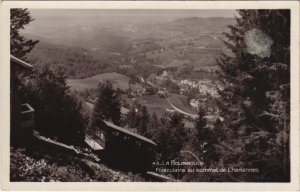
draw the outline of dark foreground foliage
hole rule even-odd
[[[113,182],[120,181],[124,182],[133,181],[144,181],[138,174],[128,173],[125,174],[111,169],[100,163],[96,163],[90,160],[85,159],[77,158],[73,156],[69,156],[58,151],[52,152],[43,147],[35,146],[34,151],[23,148],[11,148],[10,153],[11,162],[10,167],[10,181],[45,182],[94,182],[98,181],[107,182]]]
[[[69,144],[81,144],[84,138],[84,132],[86,124],[86,119],[82,109],[82,102],[73,94],[72,94],[69,88],[66,84],[66,80],[64,74],[59,71],[54,71],[46,67],[38,68],[26,73],[20,73],[18,78],[19,82],[17,84],[19,88],[19,94],[22,98],[23,102],[29,102],[35,110],[35,129],[45,136],[53,138]]]

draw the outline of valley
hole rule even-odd
[[[57,22],[55,27],[42,24],[52,18],[43,17],[33,21],[30,29],[23,31],[27,37],[40,39],[40,43],[36,46],[28,56],[28,60],[36,66],[49,66],[55,70],[63,71],[68,79],[67,82],[71,89],[77,91],[87,99],[91,100],[95,99],[98,83],[108,80],[112,82],[114,88],[120,93],[122,101],[127,105],[131,105],[135,102],[146,106],[151,113],[156,113],[161,117],[165,113],[174,110],[166,99],[159,96],[159,91],[168,93],[168,100],[174,100],[173,104],[188,113],[196,114],[198,105],[213,105],[213,99],[216,95],[217,88],[220,88],[220,83],[216,72],[218,68],[216,62],[218,55],[226,49],[222,43],[222,33],[226,30],[226,26],[234,22],[233,18],[222,18],[214,17],[210,18],[190,17],[179,18],[173,17],[164,18],[160,20],[153,16],[147,18],[147,22],[138,17],[126,18],[126,22],[119,16],[113,16],[107,19],[98,17],[88,18],[88,22],[81,22],[81,20],[63,20],[67,25]],[[213,106],[209,110],[214,114]],[[210,86],[204,85],[206,80]],[[50,30],[54,35],[49,35]],[[202,103],[207,100],[211,102]]]
[[[195,147],[193,141],[183,140],[195,137],[195,123],[199,116],[199,109],[204,110],[205,128],[214,129],[222,119],[216,101],[219,96],[218,91],[223,89],[222,82],[217,73],[218,69],[217,60],[221,53],[226,52],[226,49],[222,42],[222,33],[227,30],[226,26],[234,22],[234,18],[210,17],[206,18],[193,16],[189,17],[170,16],[159,19],[157,16],[145,14],[142,18],[135,16],[87,17],[75,19],[66,17],[54,22],[55,17],[37,17],[29,28],[21,32],[26,37],[40,41],[25,58],[37,69],[48,69],[62,76],[68,93],[78,101],[77,107],[86,123],[84,127],[84,144],[80,144],[83,150],[92,150],[91,154],[96,154],[107,163],[115,161],[113,166],[115,170],[132,169],[128,166],[118,167],[120,161],[108,150],[124,152],[122,148],[128,144],[130,148],[135,147],[138,153],[152,154],[138,163],[149,161],[143,169],[154,170],[151,160],[171,158],[172,154],[184,159],[189,157],[177,156],[182,151],[176,147],[180,144],[182,149]],[[104,133],[102,129],[95,129],[91,125],[97,110],[110,111],[112,107],[117,107],[106,121],[102,120],[106,125],[99,123],[95,126],[109,126]],[[157,153],[140,148],[141,142],[148,146],[149,142],[156,148],[165,147]],[[174,179],[174,175],[160,175],[159,177],[168,176]],[[167,148],[174,148],[169,153]],[[160,153],[167,156],[160,158]],[[95,144],[102,147],[93,148]],[[113,136],[106,141],[105,137]],[[124,135],[119,139],[118,134]],[[130,141],[125,145],[129,136]],[[45,25],[45,23],[52,23],[52,25]],[[169,129],[166,134],[164,129]],[[106,156],[101,153],[111,154]],[[165,139],[170,142],[164,143]],[[106,97],[103,93],[110,95]],[[119,119],[118,123],[113,121]],[[102,90],[108,88],[106,92]],[[106,142],[111,144],[106,146]]]

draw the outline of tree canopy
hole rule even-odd
[[[95,105],[92,117],[90,126],[93,128],[93,127],[97,127],[102,124],[101,123],[102,120],[112,121],[115,125],[120,125],[121,115],[121,114],[120,110],[121,106],[118,94],[114,91],[112,84],[110,81],[106,81],[103,83],[99,83],[98,88],[98,94]]]
[[[238,160],[246,167],[254,167],[260,169],[259,174],[251,178],[253,180],[260,180],[285,181],[289,180],[289,137],[290,79],[290,10],[265,10],[237,10],[236,25],[229,25],[229,32],[223,34],[227,38],[223,41],[230,51],[230,53],[224,54],[219,58],[218,63],[221,77],[224,81],[224,90],[220,91],[221,99],[219,105],[228,127],[227,133],[227,145],[231,144],[241,147]]]
[[[63,73],[58,71],[53,71],[46,67],[41,68],[36,68],[28,74],[24,74],[19,84],[19,91],[23,101],[29,102],[35,110],[35,129],[41,133],[42,135],[57,139],[64,142],[74,144],[80,144],[84,138],[84,132],[86,124],[86,120],[82,110],[82,105],[80,100],[76,98],[76,96],[71,93],[66,83],[65,77]]]
[[[153,137],[154,141],[156,142],[158,146],[159,158],[164,161],[168,161],[173,160],[179,157],[181,149],[184,147],[186,140],[186,134],[184,124],[184,117],[182,114],[178,113],[174,113],[168,119],[166,118],[161,118],[160,125],[161,125],[156,131],[156,132]]]
[[[39,41],[37,40],[26,39],[25,37],[20,34],[20,30],[26,28],[24,27],[30,23],[30,22],[34,20],[31,16],[29,11],[27,10],[29,9],[11,9],[10,16],[10,48],[11,54],[21,59],[25,59],[25,55],[30,52],[33,48]]]

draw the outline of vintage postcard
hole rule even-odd
[[[254,2],[190,1],[144,1],[64,2],[14,1],[1,3],[1,158],[2,189],[8,190],[213,190],[299,190],[299,1]]]

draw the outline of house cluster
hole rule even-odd
[[[197,109],[201,106],[205,108],[206,113],[210,115],[219,114],[219,109],[215,106],[210,104],[208,100],[206,98],[204,99],[191,99],[189,103],[193,108]]]
[[[210,80],[205,80],[193,81],[185,79],[186,80],[180,80],[179,85],[181,88],[181,92],[183,92],[192,89],[190,88],[194,88],[198,89],[200,95],[206,95],[208,94],[215,98],[218,97],[219,97],[217,86],[218,85],[212,84]]]
[[[148,79],[150,81],[158,85],[162,85],[166,83],[168,81],[176,82],[172,73],[168,71],[162,71],[164,72],[160,75],[151,74]]]
[[[140,97],[148,93],[145,88],[144,89],[138,90],[132,91],[134,90],[128,90],[127,94],[128,98],[131,98]]]
[[[158,86],[162,84],[170,78],[170,77],[173,78],[168,72],[164,71],[162,75],[158,76],[157,76],[153,74],[147,80],[142,77],[139,78],[139,82],[143,87],[143,89],[136,90],[132,90],[131,87],[127,92],[128,97],[131,98],[141,97],[144,95],[153,95],[157,94],[159,97],[164,98],[168,97],[169,95],[169,93],[166,88]]]

